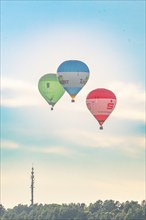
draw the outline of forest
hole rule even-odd
[[[10,208],[6,209],[1,205],[0,208],[0,214],[1,220],[146,220],[146,200],[143,200],[140,205],[137,201],[128,201],[120,203],[119,201],[109,200],[107,200],[103,201],[99,200],[94,203],[89,203],[91,204],[87,205],[84,203],[80,203],[60,204],[62,205],[56,204],[36,204],[29,206],[20,204],[11,209]]]

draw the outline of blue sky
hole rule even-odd
[[[19,203],[30,204],[30,171],[33,162],[35,170],[35,203],[45,203],[94,202],[99,199],[112,199],[121,201],[132,200],[142,201],[144,197],[144,188],[145,184],[144,169],[144,150],[145,107],[144,103],[145,89],[145,1],[6,1],[2,0],[1,6],[1,126],[2,203],[6,207],[12,207]],[[90,70],[90,79],[77,96],[75,103],[71,103],[67,92],[56,105],[54,111],[50,111],[50,107],[38,92],[38,81],[43,74],[50,73],[55,73],[59,65],[64,61],[71,59],[77,59],[86,63]],[[95,88],[106,88],[111,90],[117,95],[117,105],[114,111],[104,124],[104,130],[100,131],[99,126],[86,107],[86,95]]]

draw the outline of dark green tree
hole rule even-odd
[[[1,203],[0,206],[0,218],[3,216],[6,210],[5,209],[2,205]]]
[[[145,200],[140,204],[136,201],[130,201],[132,202],[126,201],[125,203],[121,203],[117,201],[111,200],[105,200],[104,202],[100,200],[99,200],[94,203],[92,203],[88,206],[87,207],[84,203],[80,203],[74,204],[76,203],[64,204],[61,205],[55,204],[44,205],[40,204],[35,204],[31,206],[23,205],[20,204],[12,209],[7,209],[7,210],[3,207],[1,205],[1,220],[145,220],[146,218],[145,214],[146,208],[146,204]]]

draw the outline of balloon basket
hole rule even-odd
[[[103,130],[103,128],[104,127],[100,126],[100,130]]]
[[[51,107],[51,110],[53,110],[53,107]]]
[[[73,100],[72,98],[71,102],[75,102],[74,98]]]

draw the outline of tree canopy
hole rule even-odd
[[[0,209],[0,214],[1,220],[145,220],[146,218],[146,201],[144,200],[143,200],[140,205],[137,201],[128,201],[121,203],[118,201],[111,200],[107,200],[103,201],[99,200],[94,203],[90,203],[88,206],[84,203],[80,203],[74,204],[76,203],[64,204],[61,205],[57,204],[36,204],[29,206],[20,204],[11,209],[5,209],[1,204]]]

